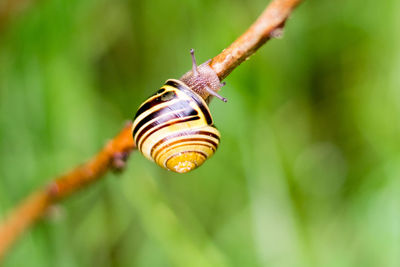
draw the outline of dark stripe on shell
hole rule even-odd
[[[190,146],[194,145],[207,147],[210,148],[214,154],[216,150],[218,145],[214,142],[208,139],[204,138],[191,138],[187,139],[181,139],[173,142],[169,144],[165,147],[153,155],[154,151],[152,148],[152,155],[151,155],[154,160],[157,161],[159,156],[160,156],[160,153],[164,154],[172,150],[177,149],[184,146]],[[193,142],[195,143],[189,143],[189,141],[201,141],[207,143],[209,143],[209,145],[203,143],[199,143]],[[178,145],[181,143],[184,143],[185,141],[185,144]]]
[[[166,123],[162,124],[160,127],[154,128],[154,127],[160,124],[158,120],[152,123],[147,126],[141,131],[138,134],[136,139],[136,144],[138,147],[140,143],[140,145],[139,149],[141,150],[141,147],[148,137],[152,135],[155,132],[161,129],[169,126],[175,124],[177,124],[200,119],[200,117],[198,116],[192,116],[193,117],[184,118],[175,121],[169,122],[168,121],[181,118],[182,117],[177,116],[171,117],[173,116],[165,116],[168,117],[164,122],[168,122]],[[150,130],[152,131],[142,140],[141,139],[141,138],[145,133]],[[197,114],[197,111],[193,110],[195,111],[195,115]]]
[[[167,92],[160,96],[150,101],[145,102],[138,110],[135,116],[134,120],[141,114],[146,111],[161,103],[167,102],[173,100],[171,99],[175,99],[177,96],[175,92],[171,91],[167,91]],[[164,101],[162,96],[165,94],[171,93],[171,92],[173,93],[173,97],[172,97],[166,101],[165,100]],[[165,89],[161,88],[159,91],[163,92]],[[157,91],[156,95],[158,93]],[[161,91],[162,89],[163,91]]]
[[[204,131],[188,131],[186,132],[181,132],[173,134],[170,135],[162,139],[155,144],[153,146],[151,150],[150,155],[152,156],[154,152],[159,146],[172,139],[178,137],[188,136],[189,137],[196,135],[204,135],[213,137],[219,141],[219,137],[213,133]],[[187,139],[179,139],[167,145],[170,146],[176,143],[186,141],[191,139],[189,138]],[[205,139],[214,145],[216,150],[218,148],[218,144],[211,140],[204,138]]]
[[[133,131],[133,136],[135,136],[137,132],[143,125],[152,120],[156,118],[160,117],[164,114],[169,113],[173,111],[178,111],[176,114],[180,117],[184,117],[188,115],[188,114],[193,115],[197,115],[198,113],[197,111],[193,109],[190,105],[190,101],[186,100],[181,101],[174,103],[176,104],[169,105],[163,108],[158,109],[151,113],[140,121],[135,127]]]
[[[212,125],[213,123],[211,115],[207,107],[205,107],[204,102],[200,96],[195,93],[186,85],[177,82],[173,80],[168,80],[166,83],[166,85],[168,85],[178,89],[184,92],[192,98],[197,104],[200,108],[206,119],[208,125]]]
[[[161,88],[155,93],[153,94],[155,95],[160,94],[165,91],[165,88]]]

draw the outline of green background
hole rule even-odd
[[[19,240],[5,260],[4,266],[97,266],[341,266],[400,266],[400,102],[400,2],[396,0],[375,1],[309,0],[298,7],[287,23],[283,39],[271,41],[232,73],[220,93],[229,99],[228,104],[214,99],[210,106],[215,122],[222,135],[221,144],[216,154],[199,169],[184,175],[167,172],[135,152],[131,155],[126,169],[121,175],[109,174],[103,180],[79,192],[51,209],[46,217]],[[268,1],[221,0],[193,1],[163,0],[45,0],[33,2],[26,0],[24,5],[2,25],[0,35],[0,214],[1,218],[30,192],[93,155],[133,117],[137,107],[169,78],[178,78],[191,67],[189,49],[195,47],[199,63],[216,55],[244,31],[264,9]]]

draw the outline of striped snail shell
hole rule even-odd
[[[226,102],[226,100],[215,92],[222,86],[216,74],[208,65],[209,61],[199,66],[196,65],[193,49],[192,51],[193,69],[178,80],[170,79],[153,95],[144,102],[139,108],[134,119],[132,133],[136,146],[146,158],[155,162],[160,166],[173,172],[184,173],[194,169],[203,164],[205,160],[214,154],[219,144],[220,133],[213,125],[213,120],[206,102],[212,94]]]

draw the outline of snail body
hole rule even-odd
[[[134,119],[132,130],[134,141],[139,151],[147,158],[155,162],[160,166],[173,172],[184,173],[194,169],[203,164],[205,160],[213,155],[219,146],[220,134],[213,124],[212,116],[206,102],[211,95],[227,101],[215,92],[222,86],[215,73],[209,66],[207,62],[199,66],[196,65],[192,49],[193,69],[178,80],[170,79],[153,95],[146,100],[139,108]]]

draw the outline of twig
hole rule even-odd
[[[213,58],[210,65],[217,74],[221,81],[228,76],[233,70],[254,53],[269,39],[275,37],[277,32],[281,32],[285,22],[293,10],[302,0],[276,0],[271,2],[256,21],[251,25],[249,29],[230,45],[227,49],[223,50],[220,54]]]
[[[22,202],[16,209],[11,212],[9,216],[0,226],[0,262],[7,250],[22,233],[36,222],[48,209],[52,204],[88,185],[98,180],[105,173],[110,169],[121,169],[130,153],[135,148],[131,134],[131,123],[129,123],[118,135],[108,142],[104,148],[87,163],[56,179],[48,186],[33,193]],[[299,4],[302,0],[273,0],[252,26],[226,49],[212,59],[210,66],[214,69],[221,80],[225,78],[242,62],[251,55],[271,37],[276,37],[277,33],[281,31],[287,18],[290,14],[293,8]]]
[[[56,179],[47,186],[33,193],[22,202],[9,216],[0,226],[0,261],[7,250],[24,231],[26,229],[35,223],[48,209],[52,204],[65,197],[75,192],[85,186],[99,179],[107,170],[112,169],[120,170],[122,166],[121,162],[125,161],[134,147],[135,148],[131,134],[131,122],[124,127],[120,133],[107,143],[103,149],[89,161],[66,174]]]

